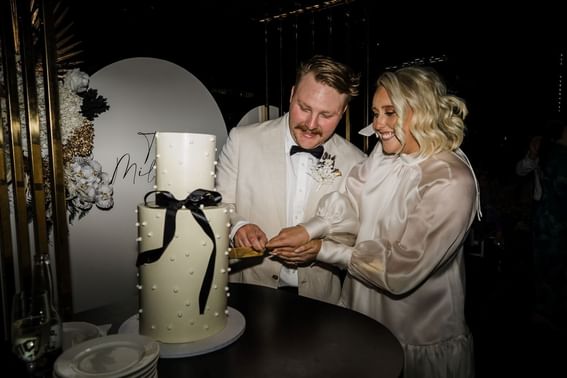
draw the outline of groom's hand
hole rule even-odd
[[[268,241],[266,234],[257,225],[253,224],[246,224],[239,229],[236,233],[234,237],[234,242],[236,247],[248,247],[253,249],[258,252],[262,252],[266,249],[266,244]]]

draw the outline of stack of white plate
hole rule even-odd
[[[94,378],[157,378],[157,364],[159,357],[159,343],[148,337],[140,335],[119,334],[100,337],[83,342],[72,347],[63,352],[54,363],[53,378],[89,377]]]
[[[96,325],[86,322],[64,322],[62,326],[63,332],[63,340],[62,347],[63,351],[64,351],[75,345],[95,338],[100,337],[105,335]]]

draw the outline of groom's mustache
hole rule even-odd
[[[322,131],[319,129],[321,128],[309,129],[308,125],[300,124],[296,126],[293,128],[302,131],[300,132],[308,133],[321,136],[322,135]]]

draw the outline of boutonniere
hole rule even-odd
[[[313,166],[311,168],[310,174],[315,180],[319,184],[317,188],[318,191],[323,184],[329,184],[333,183],[336,178],[341,176],[342,174],[338,168],[335,168],[335,155],[331,155],[325,152],[317,163]]]

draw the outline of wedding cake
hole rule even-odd
[[[137,206],[138,249],[139,333],[164,343],[187,343],[211,337],[222,330],[226,326],[228,314],[227,302],[228,290],[228,247],[229,217],[227,207],[221,203],[221,196],[214,190],[216,143],[216,136],[206,134],[157,132],[156,137],[155,191],[145,194],[144,203]],[[154,201],[148,199],[153,195]]]

